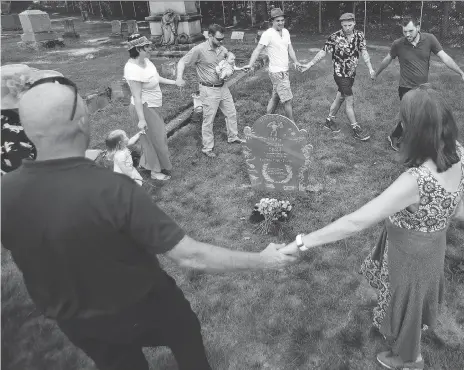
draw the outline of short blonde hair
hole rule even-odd
[[[121,149],[120,145],[123,137],[126,134],[124,130],[118,129],[110,132],[107,136],[105,140],[105,142],[107,150],[106,157],[111,160],[113,159],[115,152]]]

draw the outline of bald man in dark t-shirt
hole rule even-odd
[[[376,73],[376,77],[389,65],[392,60],[398,57],[400,68],[399,94],[400,100],[410,90],[428,82],[428,78],[431,52],[439,57],[447,67],[460,74],[464,81],[464,73],[449,55],[444,52],[442,46],[433,34],[420,32],[420,26],[416,18],[407,16],[403,18],[402,25],[404,37],[398,39],[393,42],[390,52],[381,63]],[[401,123],[400,121],[393,132],[388,138],[392,149],[398,150],[403,130]]]
[[[91,357],[99,370],[149,370],[148,364],[141,347],[167,346],[171,348],[181,370],[210,370],[203,344],[199,321],[175,281],[160,266],[157,255],[164,254],[182,267],[218,272],[282,267],[296,261],[296,257],[284,256],[272,243],[260,253],[235,251],[196,241],[188,236],[169,216],[164,213],[136,183],[127,177],[98,166],[84,156],[90,140],[90,131],[86,106],[71,81],[63,79],[56,82],[48,81],[30,88],[20,99],[19,112],[24,129],[37,148],[37,161],[25,160],[17,170],[2,176],[1,209],[1,241],[22,273],[27,290],[38,309],[47,317],[54,320],[71,341]]]

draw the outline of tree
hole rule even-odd
[[[442,2],[442,7],[443,11],[442,22],[440,32],[440,37],[441,39],[445,39],[448,35],[449,27],[450,12],[450,8],[451,2],[447,1],[443,1],[445,2]]]
[[[269,16],[268,13],[267,5],[266,1],[257,1],[256,4],[256,18],[257,22],[265,22],[267,21]]]

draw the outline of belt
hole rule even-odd
[[[208,87],[222,87],[224,84],[224,82],[223,82],[219,84],[213,84],[202,82],[198,82],[202,85]]]

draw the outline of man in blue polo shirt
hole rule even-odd
[[[420,25],[415,17],[409,16],[405,16],[402,20],[403,36],[393,42],[389,54],[384,58],[376,72],[376,77],[389,65],[392,60],[398,57],[400,68],[400,78],[398,92],[401,100],[405,93],[412,89],[417,87],[422,84],[428,82],[428,76],[430,64],[430,56],[432,52],[440,58],[447,67],[461,75],[461,77],[464,81],[464,73],[454,61],[443,49],[441,45],[434,35],[429,33],[420,32]],[[388,137],[391,147],[397,152],[403,132],[401,122],[398,123],[394,131]]]

